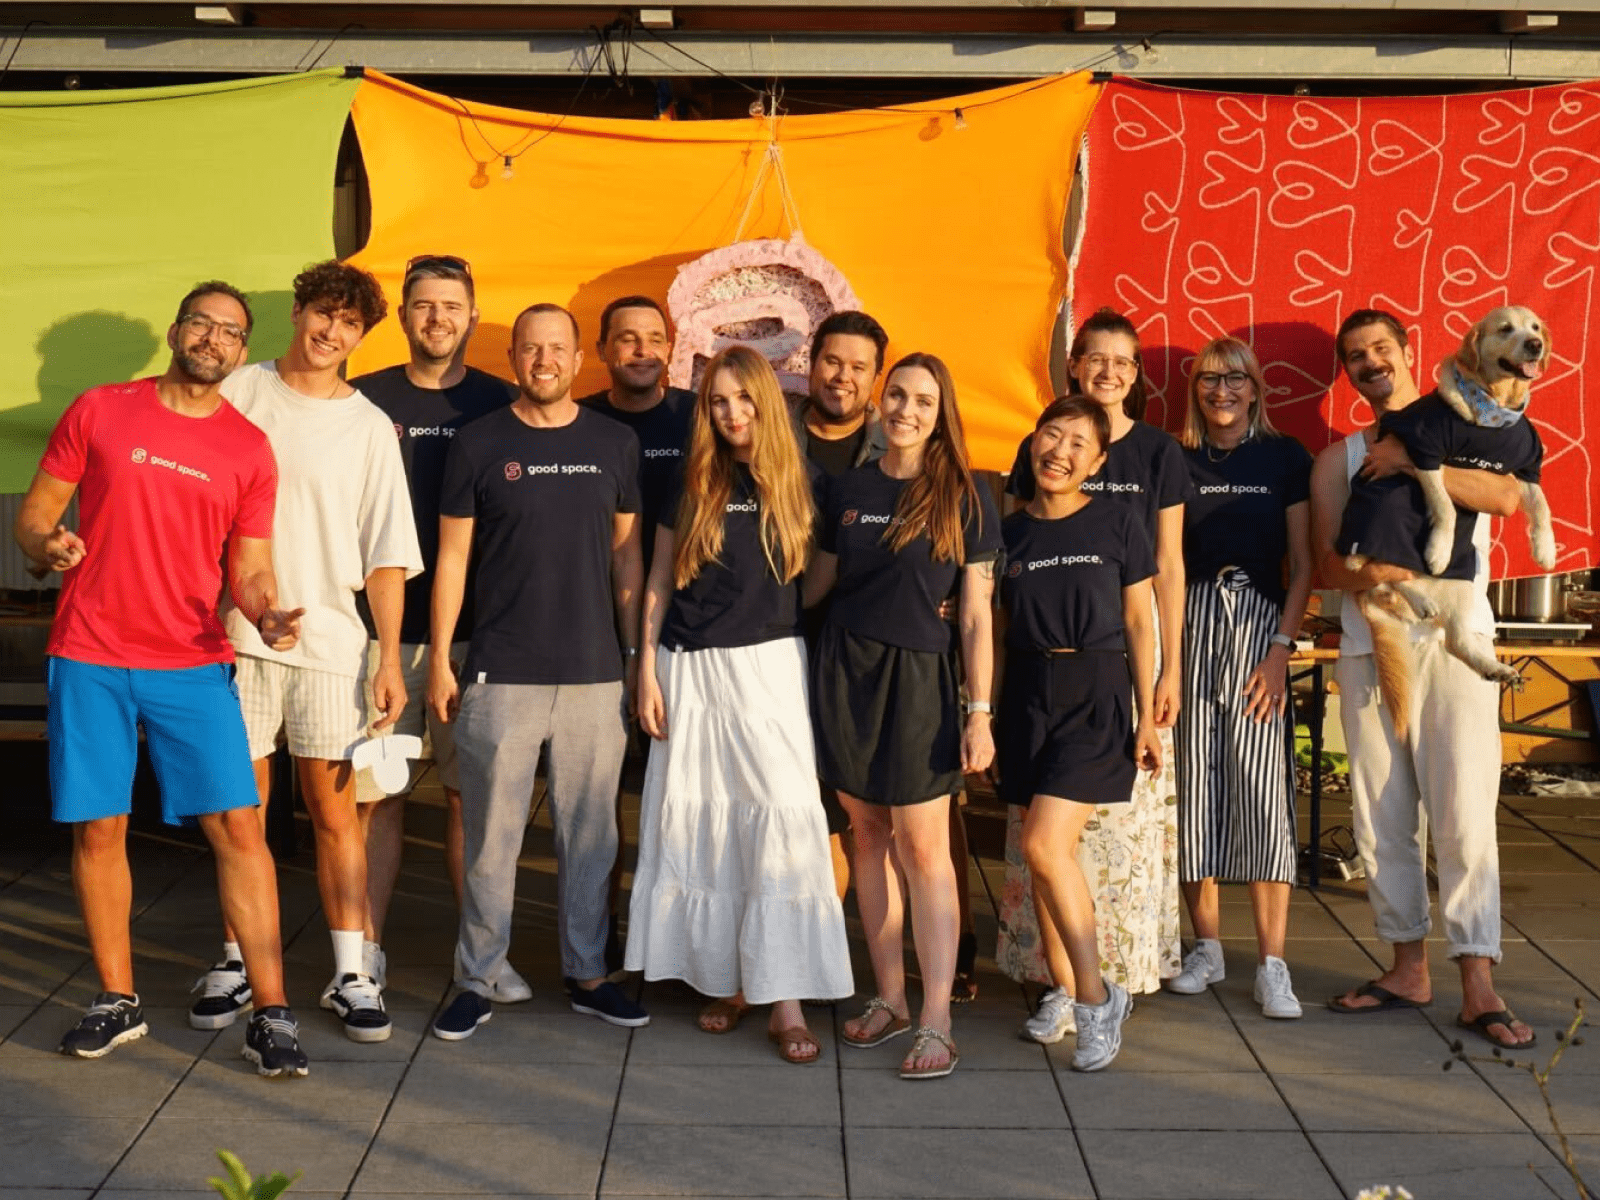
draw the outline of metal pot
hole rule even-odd
[[[1511,619],[1514,611],[1513,604],[1514,580],[1497,580],[1489,583],[1487,589],[1487,597],[1493,613],[1497,620],[1505,621]]]
[[[1518,619],[1537,622],[1547,622],[1565,619],[1564,594],[1566,582],[1566,574],[1551,574],[1512,581],[1511,609]]]

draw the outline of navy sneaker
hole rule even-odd
[[[370,1043],[388,1040],[392,1031],[392,1023],[386,1012],[380,988],[370,975],[355,973],[346,973],[328,985],[320,999],[320,1006],[338,1015],[343,1022],[347,1037],[356,1042]]]
[[[569,977],[564,979],[569,995],[572,1010],[581,1014],[592,1015],[614,1025],[625,1027],[641,1027],[649,1024],[650,1016],[640,1005],[628,998],[618,986],[608,980],[593,989],[582,988],[576,980]]]
[[[102,992],[76,1025],[63,1038],[59,1048],[61,1054],[86,1058],[96,1058],[104,1056],[117,1046],[145,1035],[148,1031],[137,996]]]
[[[282,1075],[305,1076],[309,1073],[308,1059],[298,1043],[298,1024],[287,1006],[266,1006],[256,1010],[248,1022],[245,1040],[241,1053],[243,1058],[257,1065],[259,1074],[270,1077]]]
[[[488,999],[471,990],[464,990],[458,994],[433,1022],[432,1031],[437,1038],[450,1041],[463,1040],[473,1035],[480,1025],[488,1021],[493,1015],[493,1006]]]
[[[240,1014],[249,1011],[252,1006],[252,992],[242,961],[230,960],[215,965],[198,979],[191,991],[200,991],[203,995],[190,1007],[189,1020],[191,1027],[202,1030],[218,1030],[231,1025]]]

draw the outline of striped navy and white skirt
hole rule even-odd
[[[1296,826],[1291,714],[1261,722],[1246,713],[1245,685],[1253,669],[1265,658],[1282,614],[1281,606],[1261,594],[1240,569],[1226,568],[1213,577],[1189,580],[1185,604],[1184,697],[1175,732],[1181,882],[1207,879],[1294,883],[1296,876]]]

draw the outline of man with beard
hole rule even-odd
[[[434,590],[428,700],[439,720],[455,720],[462,795],[465,873],[454,974],[459,993],[434,1021],[433,1033],[446,1041],[467,1038],[490,1017],[494,983],[502,977],[510,940],[517,866],[540,754],[549,746],[548,796],[557,857],[558,923],[563,973],[572,1009],[629,1028],[649,1023],[648,1014],[605,977],[608,878],[618,850],[614,805],[626,739],[626,716],[636,680],[642,569],[639,523],[639,440],[629,429],[575,403],[570,389],[582,359],[577,321],[557,304],[536,304],[517,316],[509,356],[521,392],[513,404],[462,429],[450,449],[440,501],[440,536]],[[474,549],[479,566],[474,586],[475,625],[460,682],[448,663]]]
[[[470,267],[464,258],[425,254],[408,262],[403,280],[400,319],[410,350],[409,361],[350,381],[391,419],[401,450],[423,562],[423,573],[406,582],[399,660],[406,694],[420,701],[409,704],[391,731],[426,738],[446,798],[445,860],[456,901],[460,905],[462,866],[460,793],[450,726],[431,718],[425,698],[433,565],[438,545],[438,507],[447,451],[460,427],[509,403],[516,393],[509,383],[464,364],[466,347],[479,319]],[[357,794],[367,850],[370,941],[364,946],[366,971],[383,987],[386,961],[380,945],[402,855],[405,801],[427,764],[416,762],[410,782],[401,794],[385,796],[365,770],[357,775]],[[508,966],[495,985],[494,998],[505,1003],[531,999],[530,987]],[[449,659],[459,671],[472,627],[470,598],[464,605]],[[368,670],[375,675],[382,657],[369,605],[360,610],[369,635]]]
[[[274,518],[273,566],[281,586],[308,609],[296,647],[273,659],[246,614],[224,605],[227,632],[238,655],[239,689],[264,814],[270,787],[270,757],[284,736],[315,831],[319,891],[332,942],[335,970],[319,1001],[342,1020],[348,1038],[362,1043],[386,1040],[392,1030],[379,987],[366,968],[363,946],[368,938],[366,860],[350,758],[368,732],[367,687],[379,714],[374,731],[392,726],[407,702],[398,654],[405,580],[422,566],[399,450],[390,420],[339,375],[344,361],[387,310],[381,289],[370,273],[333,259],[309,267],[294,279],[293,331],[283,356],[242,368],[223,381],[222,392],[235,408],[267,433],[281,478]],[[221,959],[195,986],[203,993],[190,1009],[190,1025],[206,1030],[224,1027],[252,1002],[252,984],[230,929]],[[366,672],[368,636],[357,610],[357,595],[364,587],[382,649],[376,671]]]
[[[268,438],[224,401],[218,385],[244,357],[253,317],[243,295],[229,284],[211,280],[186,294],[166,335],[173,358],[162,376],[86,391],[61,416],[16,521],[15,540],[33,562],[65,576],[48,647],[49,733],[53,816],[73,826],[73,877],[102,991],[60,1045],[62,1054],[95,1059],[148,1032],[134,984],[130,928],[132,888],[125,843],[141,724],[160,788],[164,819],[172,825],[198,823],[214,850],[220,898],[256,985],[257,1010],[248,1027],[243,1053],[265,1075],[309,1073],[284,991],[275,869],[258,816],[245,727],[233,681],[233,653],[217,610],[226,554],[227,581],[239,619],[253,625],[264,648],[279,653],[295,646],[302,611],[279,608],[271,542],[277,474]],[[81,489],[81,533],[58,524],[71,498]]]
[[[1458,963],[1463,993],[1457,1021],[1502,1048],[1530,1045],[1535,1033],[1510,1013],[1493,986],[1492,967],[1500,958],[1500,894],[1495,820],[1501,764],[1497,688],[1445,650],[1436,630],[1418,624],[1412,650],[1414,712],[1406,741],[1398,745],[1377,691],[1371,632],[1349,593],[1379,584],[1412,578],[1409,570],[1375,561],[1352,573],[1334,547],[1344,510],[1354,488],[1414,469],[1403,442],[1372,424],[1325,449],[1315,460],[1312,478],[1313,551],[1325,583],[1344,590],[1340,654],[1335,671],[1351,771],[1354,831],[1366,872],[1378,937],[1393,947],[1393,963],[1381,976],[1327,1002],[1336,1013],[1361,1014],[1427,1006],[1433,999],[1425,942],[1431,924],[1424,845],[1431,823],[1437,868],[1440,910],[1450,957]],[[1403,325],[1388,312],[1366,309],[1347,316],[1335,338],[1342,369],[1377,418],[1406,409],[1421,398],[1412,373],[1415,359]],[[1441,477],[1452,499],[1475,524],[1472,540],[1477,552],[1474,625],[1491,635],[1493,618],[1486,597],[1490,532],[1483,514],[1510,515],[1520,506],[1516,477],[1444,465]]]
[[[644,576],[647,580],[653,556],[657,524],[683,459],[696,397],[692,391],[667,386],[664,379],[672,348],[665,315],[655,299],[635,294],[611,301],[602,312],[597,348],[612,380],[609,388],[578,400],[580,404],[629,426],[640,441],[641,542]],[[621,969],[623,960],[619,920],[619,906],[623,865],[620,853],[611,874],[606,961],[609,970]],[[619,840],[624,837],[622,792],[619,788],[616,807]]]

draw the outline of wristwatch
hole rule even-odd
[[[1274,633],[1269,640],[1272,645],[1281,646],[1292,651],[1295,647],[1295,642],[1293,638],[1280,631]]]
[[[979,700],[973,700],[967,702],[964,707],[967,715],[978,713],[992,715],[993,711],[991,703],[987,701]]]
[[[640,650],[635,646],[622,647],[622,653],[625,658],[632,658],[638,656]]]

